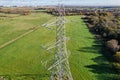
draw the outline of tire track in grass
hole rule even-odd
[[[19,36],[5,43],[1,45],[0,44],[0,49],[1,49],[12,43],[21,38],[34,31],[39,28],[35,28],[35,29],[30,30]],[[33,26],[33,28],[34,28],[34,27]]]
[[[50,19],[49,21],[41,25],[38,25],[32,28],[28,31],[17,37],[1,45],[0,44],[0,49],[1,49],[9,45],[23,37],[29,34],[43,26],[43,25],[48,24],[48,22],[52,21]],[[39,26],[41,27],[38,27]]]

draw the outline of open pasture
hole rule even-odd
[[[50,30],[44,27],[40,27],[40,28],[8,45],[1,49],[0,50],[0,74],[1,76],[5,76],[9,80],[48,80],[50,75],[49,71],[41,64],[41,61],[43,61],[47,60],[55,54],[50,52],[42,48],[42,46],[47,44],[55,40],[55,30]],[[71,54],[69,58],[70,66],[71,70],[74,80],[110,80],[110,79],[113,75],[113,73],[111,69],[112,67],[102,53],[101,48],[101,44],[96,39],[89,31],[83,21],[82,21],[80,16],[67,16],[66,18],[71,21],[67,23],[66,24],[66,30],[67,35],[70,39],[67,43],[67,49],[70,50]],[[19,36],[32,28],[37,25],[41,25],[54,18],[54,17],[48,14],[44,13],[32,13],[32,14],[25,16],[15,16],[11,18],[6,19],[7,17],[3,17],[5,18],[4,20],[0,19],[0,45],[1,45]]]

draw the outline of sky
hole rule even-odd
[[[87,6],[120,6],[120,0],[0,0],[0,6],[32,6],[47,5],[57,5],[59,3],[66,5],[72,5]]]

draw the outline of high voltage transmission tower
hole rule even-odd
[[[51,23],[52,24],[48,24],[42,25],[46,27],[47,27],[54,24],[55,22],[56,24],[56,42],[52,44],[49,45],[47,49],[48,50],[54,47],[55,46],[54,62],[52,65],[53,66],[51,66],[47,69],[50,70],[51,74],[50,80],[73,80],[72,75],[70,70],[68,58],[69,58],[69,52],[68,54],[66,43],[67,39],[66,35],[65,22],[67,21],[64,17],[65,13],[65,9],[63,5],[59,4],[61,5],[58,5],[56,11],[57,9],[56,13],[58,16],[57,15],[57,19],[56,21]]]
[[[56,47],[55,51],[56,49],[55,54],[55,59],[54,64],[47,70],[51,70],[51,80],[73,80],[69,65],[69,63],[68,59],[69,55],[67,51],[66,44],[66,34],[64,22],[64,18],[65,12],[64,7],[63,5],[59,5],[57,9],[58,11],[58,15],[56,25]]]

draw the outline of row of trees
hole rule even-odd
[[[27,8],[0,8],[0,13],[15,14],[26,15],[27,15],[31,13],[31,10]]]
[[[75,9],[65,9],[65,12],[62,14],[67,16],[76,15],[81,15],[83,13],[79,10]],[[56,16],[60,14],[59,13],[57,9],[58,8],[49,8],[48,10],[47,8],[47,13],[49,13]]]
[[[112,59],[116,62],[115,63],[116,68],[120,70],[120,15],[118,14],[115,15],[111,13],[107,12],[99,12],[97,13],[89,14],[88,16],[86,13],[86,17],[83,18],[84,20],[87,24],[90,30],[94,33],[100,36],[101,36],[102,39],[101,39],[105,46],[107,51],[109,51],[110,55],[112,55]]]

